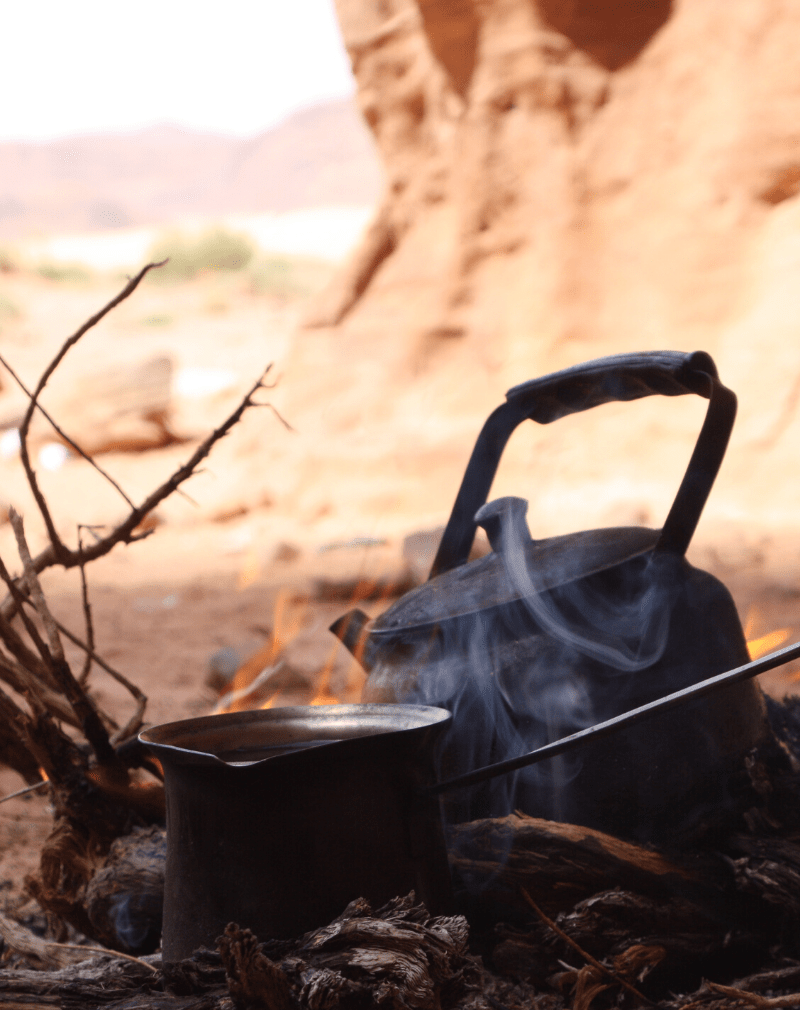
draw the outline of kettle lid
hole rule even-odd
[[[513,602],[520,597],[507,575],[502,557],[494,551],[484,557],[441,573],[406,594],[372,623],[371,634],[394,633],[407,629],[436,624]],[[615,527],[582,531],[540,540],[530,540],[524,547],[528,571],[536,571],[538,588],[548,590],[609,569],[652,550],[658,541],[660,530],[641,527]]]

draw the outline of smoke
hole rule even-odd
[[[491,502],[480,509],[475,518],[487,531],[493,548],[501,557],[510,584],[528,609],[533,620],[544,632],[563,645],[614,670],[636,672],[651,666],[659,659],[665,646],[672,603],[675,595],[675,558],[671,555],[649,553],[636,564],[627,566],[622,583],[612,595],[608,593],[607,581],[588,578],[561,583],[559,570],[538,571],[532,566],[525,548],[530,539],[526,521],[527,503],[524,499],[508,497]]]
[[[494,585],[474,586],[474,599],[485,604],[438,623],[424,640],[412,632],[383,657],[378,649],[369,681],[399,685],[397,700],[448,707],[453,714],[452,728],[442,744],[439,773],[443,779],[518,755],[625,710],[665,650],[676,592],[678,559],[646,552],[615,565],[616,558],[591,574],[577,577],[574,553],[533,549],[525,517],[527,502],[518,498],[501,498],[483,507],[476,516],[502,563],[495,570],[506,584],[502,592]],[[450,823],[506,815],[515,809],[557,820],[573,820],[584,786],[579,781],[585,757],[578,751],[444,797],[445,816]]]
[[[127,892],[120,892],[111,896],[108,907],[108,919],[113,925],[114,930],[124,949],[140,953],[153,951],[157,945],[161,930],[161,893],[144,892],[135,894]]]

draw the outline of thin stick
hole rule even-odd
[[[82,687],[86,685],[92,666],[92,653],[94,649],[94,631],[90,604],[88,596],[88,589],[85,568],[85,562],[82,561],[79,565],[82,604],[85,622],[87,648],[85,654],[84,664],[77,680]],[[79,553],[83,548],[81,532],[83,527],[78,525],[78,543]]]
[[[749,1004],[759,1010],[771,1010],[771,1008],[791,1008],[800,1005],[800,994],[796,993],[773,997],[765,997],[759,993],[751,992],[713,982],[705,981],[706,986],[711,990]]]
[[[79,729],[81,725],[79,720],[66,700],[51,686],[38,678],[31,671],[12,659],[0,653],[0,678],[19,694],[26,698],[30,707],[35,711],[46,711],[62,721]]]
[[[44,626],[48,641],[49,648],[42,657],[46,662],[48,659],[64,661],[64,655],[63,648],[52,616],[48,607],[36,573],[33,568],[33,561],[25,538],[23,521],[21,515],[11,506],[9,512],[9,520],[16,538],[18,552],[23,565],[25,581],[35,609]]]
[[[607,967],[581,948],[579,944],[570,937],[552,920],[542,910],[535,902],[524,888],[520,887],[520,891],[524,899],[541,921],[574,950],[589,964],[626,989],[648,1006],[655,1005],[633,986],[611,969]]]
[[[24,529],[21,517],[12,506],[9,510],[9,520],[14,531],[21,560],[23,565],[27,587],[35,608],[45,628],[49,644],[52,673],[57,683],[67,698],[80,721],[85,736],[92,748],[99,763],[107,766],[119,764],[105,727],[95,706],[80,684],[76,681],[66,660],[56,624],[48,607],[36,573],[24,534]]]
[[[67,434],[61,428],[41,404],[36,401],[36,407],[63,441],[67,443],[73,450],[85,460],[112,485],[129,506],[133,508],[134,504],[121,487],[108,473]],[[21,389],[29,398],[34,397],[4,357],[0,354],[0,363],[9,373]]]
[[[49,653],[35,626],[24,611],[22,605],[25,599],[24,594],[6,568],[2,558],[0,558],[0,577],[6,584],[14,600],[23,623],[28,634],[37,649],[44,664],[49,663]],[[28,658],[28,664],[32,666],[33,654],[25,646],[10,624],[0,614],[0,620],[7,625],[8,630],[19,643],[23,654],[19,656],[17,648],[13,650],[22,663]],[[12,649],[12,644],[4,633],[3,637]],[[31,653],[27,657],[25,653]]]
[[[31,732],[32,726],[32,720],[0,687],[0,716],[5,724],[11,728],[20,743],[32,756],[48,778],[53,779],[56,772],[50,755],[46,749],[42,748]]]
[[[39,789],[44,786],[50,784],[49,779],[45,779],[40,782],[26,787],[4,796],[0,797],[0,803],[3,803],[14,798],[18,797]]]
[[[72,554],[59,537],[47,503],[39,487],[36,475],[31,465],[27,442],[31,419],[37,407],[38,398],[52,375],[67,353],[81,338],[85,333],[99,322],[115,307],[130,296],[148,272],[163,263],[150,263],[145,266],[125,287],[120,293],[89,319],[71,336],[63,344],[41,376],[31,396],[30,401],[19,430],[20,444],[20,456],[30,488],[47,530],[51,548],[55,555],[55,561],[61,561],[62,555]]]
[[[271,368],[270,364],[243,398],[236,410],[203,441],[186,463],[130,513],[128,517],[107,536],[81,551],[72,551],[58,540],[59,547],[52,541],[33,561],[34,571],[38,573],[55,564],[60,564],[65,568],[75,567],[81,563],[87,563],[105,555],[118,543],[131,543],[144,539],[151,534],[153,530],[138,534],[132,532],[145,516],[163,500],[178,489],[180,485],[195,473],[201,461],[207,457],[214,445],[229,433],[249,407],[258,406],[252,399],[256,392],[265,387],[263,380]],[[0,608],[1,612],[6,614],[13,609],[13,602],[7,599]]]
[[[110,949],[99,947],[60,943],[49,941],[45,941],[48,947],[80,951],[86,951],[103,955],[107,955],[113,958],[119,958],[145,966],[152,972],[157,973],[158,969],[140,958]]]
[[[104,659],[61,623],[56,621],[59,631],[90,656],[91,659],[114,679],[129,691],[138,703],[137,712],[130,722],[137,718],[141,719],[146,707],[148,700],[147,696],[134,684],[118,671],[111,667]],[[132,729],[125,735],[129,735],[136,731]]]
[[[143,717],[148,701],[147,696],[133,683],[122,674],[107,663],[104,659],[64,625],[55,619],[56,626],[60,632],[88,655],[94,663],[103,669],[114,679],[129,691],[137,702],[136,711],[125,726],[115,732],[111,738],[111,743],[114,745],[138,731],[143,722]],[[33,607],[32,602],[29,598],[22,596],[21,602]]]

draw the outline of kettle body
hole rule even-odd
[[[368,674],[364,700],[425,703],[450,709],[454,719],[441,748],[439,775],[446,779],[520,754],[749,661],[746,643],[733,600],[720,580],[690,565],[684,556],[725,451],[735,415],[735,396],[720,383],[709,355],[656,352],[602,359],[516,387],[484,426],[465,474],[430,577],[372,623],[358,610],[340,619],[332,628],[361,660]],[[755,799],[744,761],[771,739],[764,700],[757,685],[747,680],[566,755],[445,798],[445,814],[452,823],[521,810],[534,815],[588,826],[635,840],[682,843],[722,831]],[[696,392],[711,400],[706,420],[674,504],[662,529],[622,528],[590,531],[533,541],[525,523],[525,500],[503,499],[485,504],[503,447],[515,426],[528,417],[543,423],[609,400]],[[466,561],[477,525],[486,529],[493,552],[478,561]]]

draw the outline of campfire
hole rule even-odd
[[[22,460],[51,541],[33,558],[21,518],[11,513],[22,572],[17,578],[0,562],[8,596],[0,611],[2,759],[53,801],[54,827],[27,888],[60,931],[45,938],[0,915],[6,967],[0,974],[0,1001],[13,1006],[354,1010],[376,1004],[411,1010],[515,1010],[519,1008],[800,1006],[800,703],[764,698],[753,677],[800,654],[785,628],[762,634],[755,616],[743,630],[727,589],[684,557],[727,445],[736,405],[707,354],[658,353],[605,359],[516,387],[482,431],[426,583],[396,578],[319,591],[328,600],[373,601],[380,617],[353,608],[332,626],[337,637],[304,706],[281,706],[285,651],[303,626],[310,603],[284,591],[276,601],[270,636],[235,672],[210,715],[144,729],[147,698],[95,651],[85,570],[94,558],[152,533],[139,524],[175,490],[252,405],[263,378],[178,471],[107,535],[69,547],[58,535],[26,450],[27,432],[42,389],[70,346],[138,285],[149,266],[65,344],[33,391],[20,435]],[[487,500],[504,442],[523,419],[545,424],[604,402],[691,393],[708,398],[708,414],[683,482],[662,529],[622,528],[532,540],[522,498]],[[54,620],[37,576],[54,563],[83,572],[86,629],[81,637]],[[124,726],[115,725],[86,687],[92,663],[127,687],[134,709]],[[331,684],[342,641],[368,676],[362,704],[342,705]],[[84,668],[74,672],[64,656],[63,636],[84,650]],[[485,529],[492,551],[469,561],[477,526]]]

